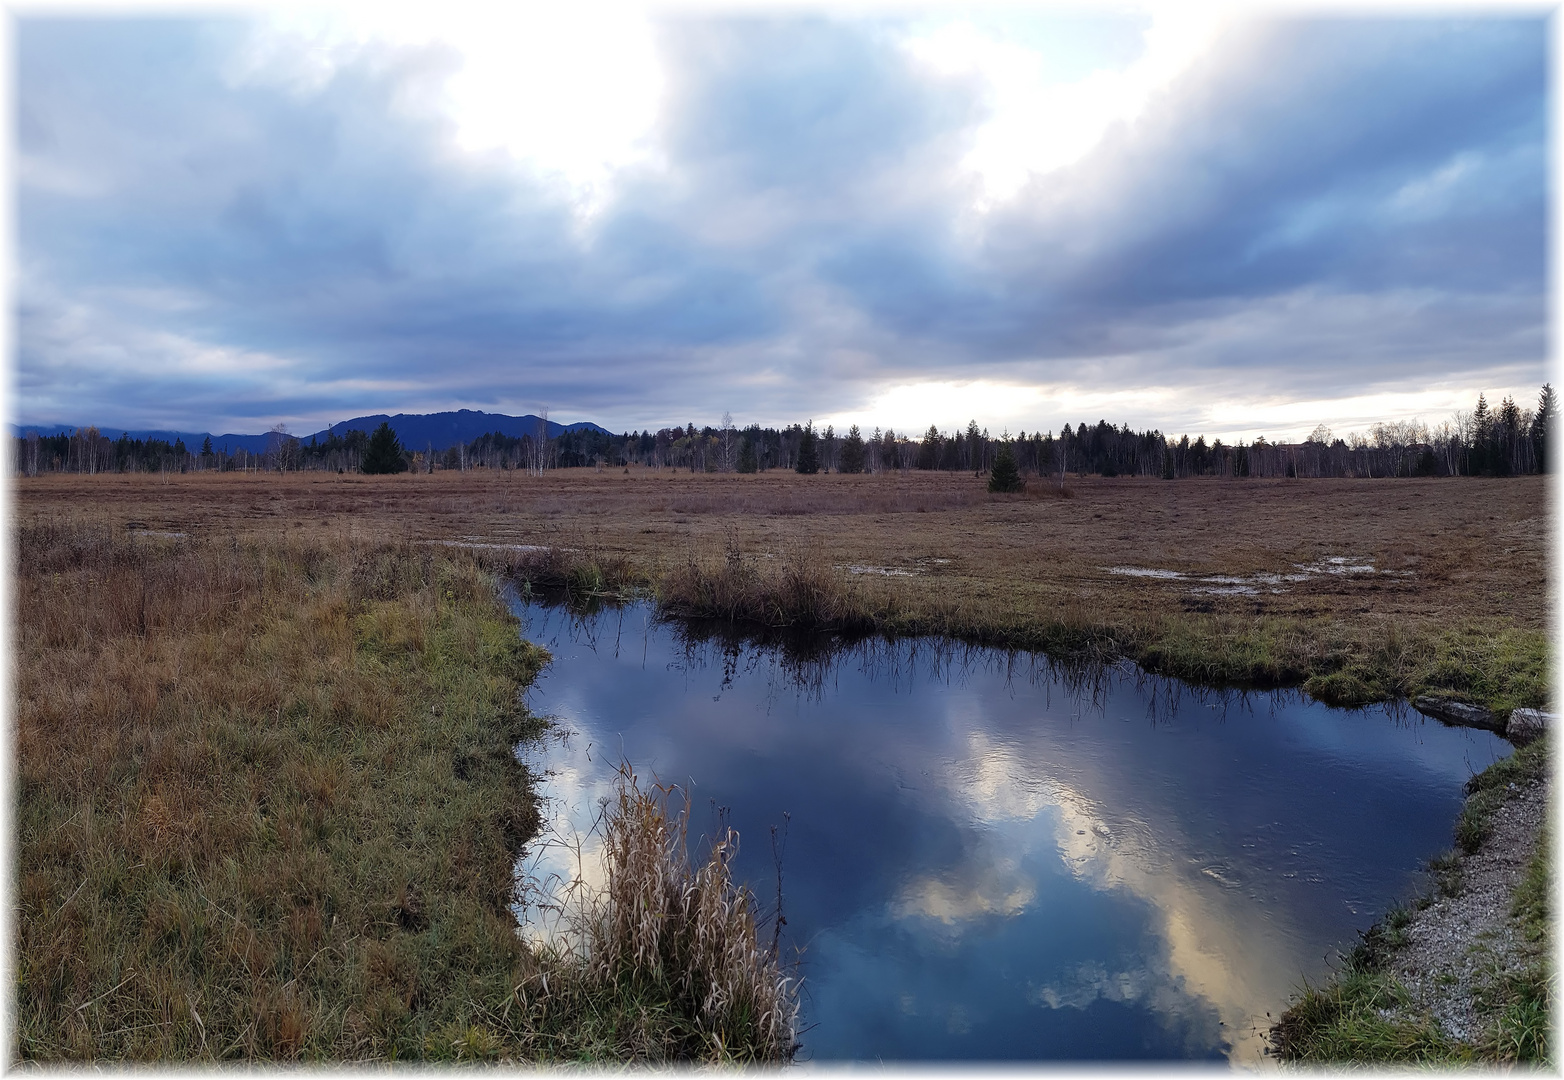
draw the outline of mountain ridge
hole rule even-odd
[[[431,449],[438,452],[494,431],[512,437],[534,434],[542,418],[532,414],[520,416],[462,409],[423,414],[370,414],[335,423],[303,436],[284,433],[304,443],[323,440],[331,433],[341,435],[354,429],[370,433],[382,422],[388,422],[408,450]],[[255,434],[195,432],[163,429],[131,429],[99,426],[100,433],[114,440],[126,435],[133,439],[161,439],[171,443],[182,439],[189,450],[198,451],[206,437],[211,439],[214,450],[228,452],[243,449],[254,454],[266,451],[275,435],[270,432]],[[86,425],[11,425],[13,435],[21,437],[31,430],[45,436],[73,433]],[[564,425],[551,420],[546,422],[549,439],[564,433],[586,430],[615,434],[588,420]]]

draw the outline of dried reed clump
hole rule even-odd
[[[736,534],[730,533],[719,558],[696,554],[664,573],[655,586],[659,605],[666,613],[687,617],[714,617],[736,622],[751,622],[773,627],[867,629],[884,616],[884,597],[871,598],[830,564],[793,547],[772,559],[759,559],[743,551]]]
[[[729,827],[713,840],[704,863],[693,865],[688,848],[688,803],[670,813],[669,796],[680,789],[655,785],[643,791],[630,767],[621,765],[615,799],[606,804],[600,823],[607,883],[594,891],[578,877],[567,892],[564,939],[539,953],[539,969],[516,991],[536,1037],[546,1048],[559,1032],[574,1040],[597,1038],[614,1046],[610,1056],[623,1059],[722,1062],[788,1062],[797,1050],[798,982],[779,962],[775,941],[769,948],[758,941],[754,895],[731,878],[731,862],[738,850],[739,835]]]
[[[473,558],[476,564],[495,574],[534,586],[559,586],[579,594],[596,595],[607,594],[618,595],[634,591],[644,585],[644,578],[623,554],[606,550],[597,538],[571,535],[552,543],[507,548],[500,546],[473,550]]]

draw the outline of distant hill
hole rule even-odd
[[[388,422],[404,445],[411,450],[421,450],[431,446],[439,452],[454,444],[470,442],[481,435],[496,432],[513,437],[535,434],[542,418],[530,414],[519,417],[464,409],[430,414],[377,414],[344,421],[314,435],[323,440],[329,431],[341,434],[350,430],[373,431],[381,422]],[[607,434],[614,434],[589,421],[563,425],[548,420],[548,437],[553,438],[567,431],[592,430]],[[303,441],[308,443],[310,436],[304,436]]]
[[[383,422],[388,422],[404,445],[411,450],[432,449],[442,451],[452,445],[470,442],[481,435],[497,432],[513,437],[534,434],[541,419],[535,415],[514,416],[463,409],[429,414],[379,414],[357,417],[299,437],[306,444],[313,438],[323,441],[331,431],[340,435],[351,430],[371,432]],[[166,430],[133,430],[100,426],[100,432],[113,440],[127,434],[132,439],[162,439],[171,443],[181,439],[191,451],[198,451],[206,438],[211,438],[214,449],[229,452],[241,449],[256,453],[265,452],[273,437],[270,433],[209,435],[209,433]],[[41,435],[71,434],[77,429],[76,425],[12,425],[13,434],[20,436],[35,430]],[[565,432],[589,430],[613,434],[593,422],[578,422],[566,425],[548,421],[548,437],[553,438]]]

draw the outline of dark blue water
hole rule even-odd
[[[766,905],[777,893],[770,826],[786,826],[783,865],[785,940],[803,951],[805,1059],[930,1060],[1259,1059],[1265,1028],[1303,978],[1321,978],[1336,947],[1349,947],[1390,903],[1410,895],[1424,860],[1449,847],[1464,780],[1510,749],[1491,733],[1446,727],[1382,708],[1336,711],[1288,694],[1205,694],[1128,668],[1062,671],[1035,657],[927,642],[869,642],[843,649],[822,640],[759,645],[654,621],[645,605],[575,616],[561,608],[516,602],[528,635],[555,656],[529,696],[533,711],[557,717],[561,734],[532,758],[551,774],[545,787],[559,833],[586,829],[621,759],[643,776],[689,787],[699,826],[725,806],[744,840],[738,869]],[[560,869],[546,844],[524,866],[538,879]]]

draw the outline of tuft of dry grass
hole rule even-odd
[[[744,552],[736,532],[728,534],[722,551],[714,556],[692,549],[685,560],[672,566],[656,580],[655,593],[661,609],[669,614],[756,623],[772,628],[787,627],[867,630],[890,612],[885,595],[871,595],[867,586],[850,582],[832,566],[797,548],[789,548],[769,559]]]
[[[620,766],[615,799],[605,806],[599,821],[606,884],[595,890],[578,874],[562,897],[563,929],[537,955],[537,966],[517,991],[527,1034],[550,1057],[567,1057],[567,1049],[595,1048],[591,1056],[631,1061],[687,1060],[711,1063],[786,1062],[797,1052],[798,982],[759,938],[753,893],[733,880],[730,865],[738,850],[738,833],[725,826],[711,841],[704,861],[693,862],[689,853],[688,803],[680,789],[654,785],[643,790],[628,765]],[[670,811],[671,795],[680,797],[679,809]]]

